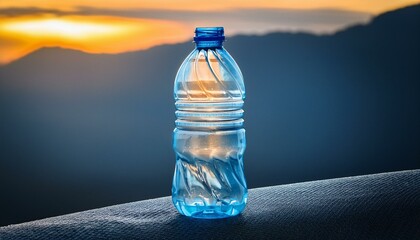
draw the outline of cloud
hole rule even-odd
[[[47,14],[53,14],[58,16],[68,14],[71,12],[62,11],[54,9],[50,9],[33,7],[12,7],[10,8],[0,8],[0,17],[16,17],[28,15]]]
[[[269,9],[265,8],[255,9],[249,9],[243,8],[212,11],[201,11],[150,9],[111,9],[80,6],[72,10],[63,10],[32,7],[24,8],[0,8],[0,17],[15,17],[27,15],[34,15],[47,14],[59,16],[71,15],[90,16],[108,16],[168,20],[179,22],[191,27],[216,25],[225,26],[228,34],[246,33],[251,34],[256,34],[274,31],[308,32],[318,34],[333,33],[350,25],[367,23],[373,16],[368,13],[343,10],[329,9],[302,10],[292,9]]]

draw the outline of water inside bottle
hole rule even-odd
[[[247,188],[243,171],[243,155],[245,148],[245,129],[225,131],[220,131],[213,133],[209,133],[202,131],[187,131],[177,129],[174,133],[177,139],[174,144],[174,148],[176,153],[176,168],[174,176],[174,182],[173,191],[177,193],[173,197],[173,201],[177,209],[185,215],[194,217],[205,218],[219,218],[233,216],[239,214],[244,209],[247,199]]]

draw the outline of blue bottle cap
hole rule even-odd
[[[224,41],[225,39],[224,32],[224,28],[222,27],[197,27],[195,31],[195,35],[194,40],[195,42],[200,41]]]

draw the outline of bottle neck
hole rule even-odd
[[[223,47],[223,41],[217,40],[212,40],[214,41],[209,40],[205,40],[203,41],[195,41],[197,50],[198,49],[219,49]]]

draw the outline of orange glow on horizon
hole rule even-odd
[[[118,53],[145,49],[157,45],[165,43],[174,43],[185,41],[190,32],[189,29],[178,23],[169,21],[144,19],[134,19],[115,17],[95,17],[91,16],[87,17],[73,16],[62,17],[46,16],[35,16],[31,17],[22,17],[6,19],[0,19],[0,54],[0,64],[5,64],[20,58],[31,52],[43,47],[59,47],[73,49],[91,53]],[[169,37],[159,33],[169,32],[176,27],[177,32],[172,34]]]
[[[256,16],[243,16],[239,20],[229,16],[229,10],[260,9],[306,10],[325,9],[355,11],[370,16],[364,21],[358,20],[358,24],[367,22],[371,16],[420,2],[420,0],[405,0],[395,1],[373,0],[343,0],[339,1],[327,0],[285,0],[281,1],[269,0],[233,0],[229,1],[221,0],[215,0],[203,2],[190,0],[146,0],[142,1],[132,0],[111,0],[107,1],[97,0],[71,0],[63,1],[41,0],[0,0],[0,65],[7,64],[43,47],[56,47],[67,48],[92,53],[106,53],[113,54],[146,49],[157,45],[177,43],[189,40],[193,37],[194,26],[222,25],[228,27],[227,34],[256,34],[282,30],[287,31],[299,31],[303,28],[290,24],[288,19],[281,23],[275,19],[270,22],[270,28],[267,27],[267,21]],[[310,33],[333,32],[340,28],[332,28],[328,24],[333,25],[329,21],[325,26],[312,20],[322,17],[315,16],[303,23]],[[192,11],[212,11],[216,13],[211,20],[196,14],[191,18],[181,15],[185,12],[187,16]],[[147,9],[163,10],[153,12],[153,17]],[[218,16],[221,11],[225,11],[225,15]],[[178,13],[170,10],[183,10]],[[144,10],[136,14],[135,10]],[[318,27],[317,31],[312,29]],[[250,27],[250,23],[255,25]]]
[[[42,19],[28,20],[12,21],[4,23],[1,30],[14,34],[18,34],[24,37],[42,38],[53,37],[67,39],[86,39],[94,37],[105,37],[116,34],[122,34],[126,31],[130,30],[128,26],[120,26],[113,24],[109,24],[90,22],[85,22],[63,19],[56,19]]]

